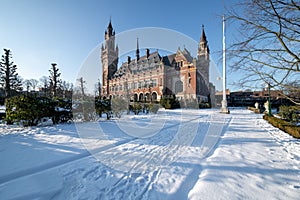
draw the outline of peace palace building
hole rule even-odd
[[[135,59],[128,56],[127,61],[118,68],[118,46],[115,45],[115,32],[110,21],[105,34],[105,44],[101,47],[102,76],[102,98],[112,98],[119,97],[130,98],[130,101],[159,101],[162,96],[167,95],[175,95],[180,100],[196,99],[199,101],[207,102],[209,98],[212,88],[214,91],[214,86],[209,83],[209,49],[208,44],[204,30],[202,26],[202,33],[198,49],[197,58],[193,58],[188,50],[184,48],[183,50],[178,49],[176,53],[165,56],[161,56],[157,51],[151,53],[149,49],[145,49],[145,55],[140,55],[138,40]]]

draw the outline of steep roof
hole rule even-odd
[[[202,25],[202,33],[201,37],[200,42],[207,42],[206,35],[204,29],[204,25]]]
[[[182,53],[188,62],[192,62],[193,60],[193,58],[190,53],[185,47],[183,51],[182,52]]]
[[[148,57],[145,55],[139,58],[138,60],[136,59],[131,60],[129,64],[128,63],[128,62],[123,63],[113,76],[114,78],[121,77],[127,73],[129,72],[134,74],[137,73],[148,70],[150,70],[156,67],[160,64],[161,58],[161,57],[157,51],[156,52],[150,53]]]

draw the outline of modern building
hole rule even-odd
[[[122,63],[118,68],[119,52],[118,46],[115,43],[115,32],[110,21],[105,32],[105,42],[101,49],[102,75],[102,98],[108,98],[123,97],[128,98],[132,101],[159,101],[162,96],[167,95],[174,95],[180,100],[197,99],[198,101],[207,102],[211,94],[210,90],[215,87],[209,81],[209,71],[210,55],[208,43],[203,26],[197,54],[197,58],[192,57],[189,51],[185,47],[182,51],[179,47],[176,53],[163,56],[157,51],[152,52],[148,49],[144,49],[144,55],[139,47],[139,42],[137,38],[136,54],[134,58],[128,57],[127,62]]]
[[[240,91],[230,92],[228,88],[226,91],[226,95],[228,106],[239,107],[249,107],[247,106],[254,107],[255,102],[259,103],[260,107],[263,107],[264,103],[268,100],[269,96],[269,92],[267,89],[263,89],[260,91]],[[270,99],[272,103],[272,107],[276,107],[277,108],[282,105],[292,105],[292,103],[286,98],[282,95],[283,91],[275,90],[270,90]],[[221,106],[222,95],[222,91],[218,91],[215,95],[216,95],[217,106]]]

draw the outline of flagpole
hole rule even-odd
[[[225,17],[223,14],[223,21],[222,19],[223,23],[223,97],[222,104],[221,113],[224,113],[229,114],[229,110],[227,106],[226,93],[226,48],[225,31]]]

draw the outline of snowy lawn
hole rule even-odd
[[[131,199],[300,199],[300,141],[293,138],[277,129],[272,127],[257,115],[242,109],[232,109],[230,115],[220,115],[217,110],[175,110],[164,112],[160,111],[159,115],[125,116],[118,120],[102,121],[95,123],[64,124],[55,126],[26,128],[0,125],[0,199]]]

